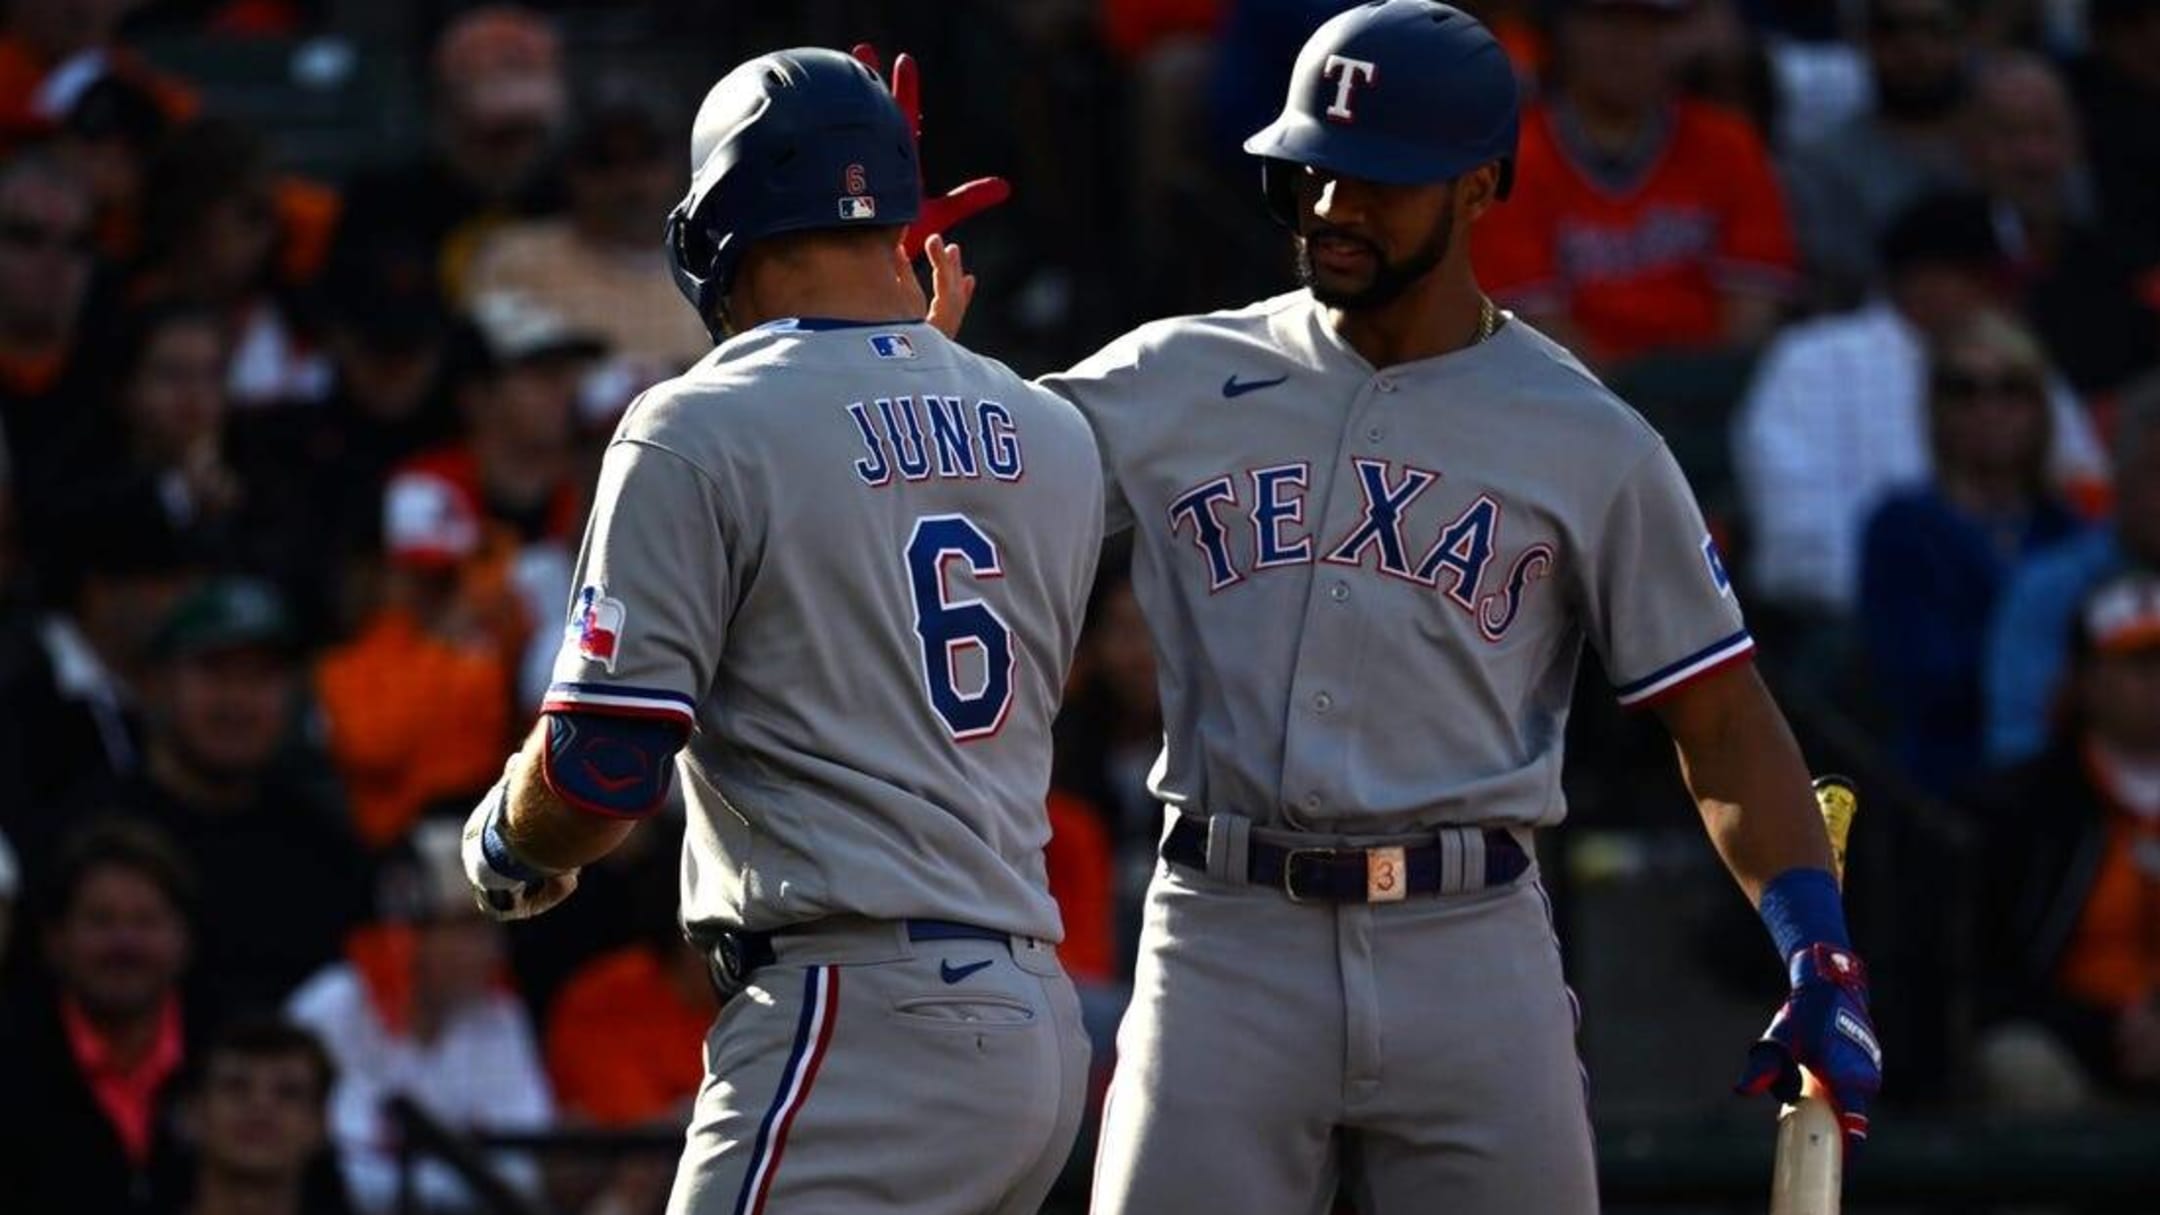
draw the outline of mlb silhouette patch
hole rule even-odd
[[[838,199],[839,218],[848,221],[872,219],[876,217],[875,197],[865,196],[845,196]]]
[[[916,351],[909,338],[901,334],[874,334],[867,339],[875,355],[885,359],[912,359],[917,357]]]
[[[581,589],[570,623],[570,632],[576,637],[579,654],[585,659],[601,663],[610,675],[615,671],[621,635],[625,620],[625,608],[620,601],[606,596],[600,587],[589,585]]]
[[[1703,558],[1712,581],[1721,596],[1728,597],[1732,594],[1732,585],[1720,552],[1713,537],[1705,534],[1701,547]]]

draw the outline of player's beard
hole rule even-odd
[[[1316,301],[1329,307],[1352,311],[1373,309],[1392,303],[1444,261],[1452,244],[1452,207],[1443,210],[1427,240],[1413,254],[1399,261],[1388,261],[1378,245],[1368,239],[1320,224],[1300,235],[1297,246],[1297,272],[1300,283],[1310,291]],[[1314,265],[1309,247],[1312,237],[1322,234],[1364,246],[1375,268],[1368,283],[1354,290],[1342,290],[1323,285]]]

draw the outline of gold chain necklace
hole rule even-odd
[[[1481,307],[1478,325],[1472,345],[1480,344],[1490,338],[1496,331],[1500,322],[1499,311],[1488,297],[1481,297]]]

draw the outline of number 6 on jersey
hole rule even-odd
[[[916,521],[905,555],[914,608],[914,628],[921,644],[921,667],[929,706],[944,722],[954,740],[964,742],[995,735],[1003,725],[1012,702],[1014,653],[1010,628],[991,606],[981,599],[952,600],[947,597],[946,565],[955,558],[966,562],[970,573],[979,580],[1003,577],[996,544],[965,515],[924,516]],[[971,647],[983,654],[983,686],[970,695],[959,690],[958,660]]]

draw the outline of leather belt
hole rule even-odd
[[[1511,883],[1528,871],[1531,859],[1513,835],[1500,829],[1438,828],[1432,842],[1389,846],[1287,846],[1249,837],[1245,879],[1250,884],[1277,888],[1293,901],[1390,902],[1409,896],[1463,893]],[[1209,821],[1183,815],[1174,822],[1161,847],[1163,859],[1195,871],[1207,873]]]
[[[715,986],[724,998],[741,990],[757,970],[775,964],[776,954],[773,942],[776,938],[815,930],[806,925],[797,928],[758,932],[732,931],[718,934],[709,951],[709,966]],[[1013,934],[956,922],[930,919],[908,919],[905,924],[908,939],[915,942],[949,940],[979,940],[1009,943],[1014,940]]]

